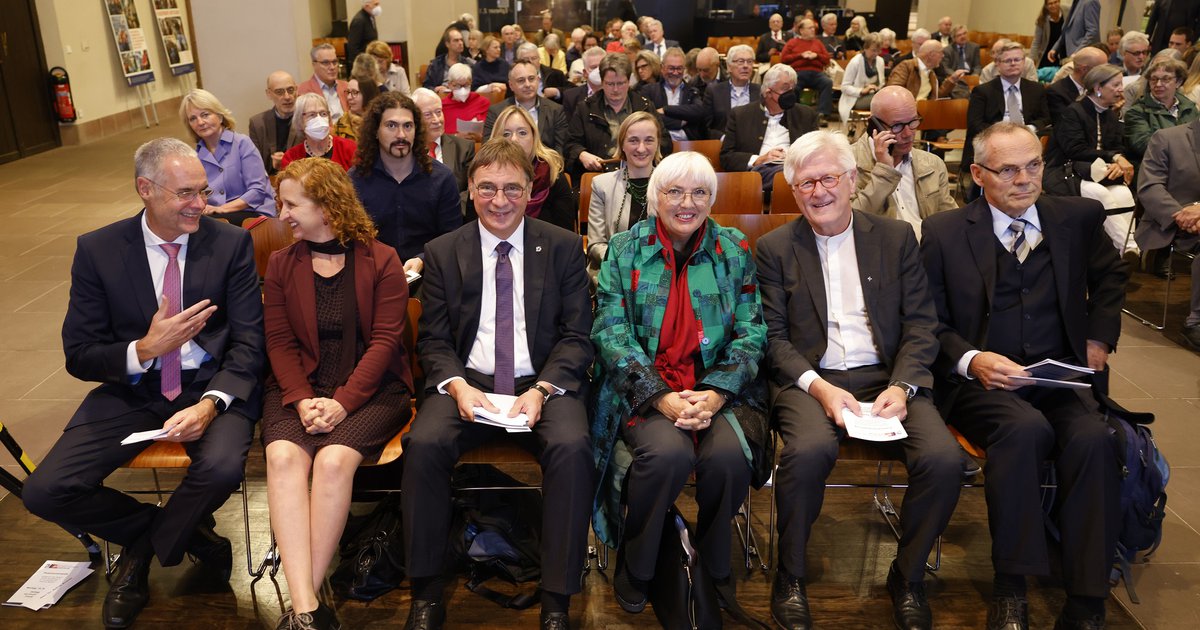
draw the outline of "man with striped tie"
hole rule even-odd
[[[1093,389],[1062,389],[1031,385],[1024,367],[1048,358],[1103,371],[1120,334],[1120,313],[1129,271],[1103,230],[1104,209],[1092,199],[1040,195],[1043,165],[1040,142],[1028,128],[1015,122],[998,122],[975,136],[972,176],[984,195],[962,208],[932,215],[923,222],[922,256],[938,312],[940,353],[934,366],[935,398],[942,413],[966,438],[987,450],[985,478],[995,583],[986,628],[1015,630],[1029,627],[1024,576],[1049,574],[1050,566],[1040,493],[1042,463],[1053,456],[1057,476],[1062,577],[1067,599],[1055,628],[1102,628],[1119,518],[1120,473],[1113,441],[1102,411],[1112,403]],[[1034,625],[1048,627],[1048,619]]]
[[[67,372],[78,379],[102,383],[85,397],[54,446],[26,482],[22,498],[29,511],[45,519],[94,534],[124,546],[103,607],[103,624],[109,628],[128,628],[149,599],[148,571],[155,555],[163,566],[177,565],[187,552],[228,580],[232,565],[230,541],[214,533],[212,515],[240,485],[255,423],[261,414],[260,379],[265,354],[262,305],[251,240],[247,231],[204,216],[209,190],[204,170],[194,150],[175,138],[159,138],[142,145],[135,153],[135,186],[146,210],[79,237],[71,273],[70,301],[62,330]],[[192,461],[186,475],[164,507],[138,501],[102,483],[109,474],[153,443],[122,443],[133,432],[161,430],[155,439],[182,443]]]

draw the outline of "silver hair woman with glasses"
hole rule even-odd
[[[731,519],[748,492],[757,450],[766,440],[765,391],[758,370],[765,348],[766,333],[753,258],[744,236],[735,229],[721,227],[708,217],[718,184],[711,164],[700,153],[684,152],[665,157],[649,178],[649,217],[611,238],[599,275],[596,316],[591,334],[597,350],[596,382],[599,389],[592,434],[601,487],[593,522],[600,540],[618,549],[614,588],[620,607],[635,614],[644,608],[668,509],[694,470],[699,513],[695,541],[708,573],[721,588],[730,581]]]

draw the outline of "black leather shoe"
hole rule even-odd
[[[613,586],[615,598],[622,609],[629,613],[641,613],[645,608],[648,601],[647,592],[647,583],[630,575],[624,562],[623,553],[619,553],[617,568],[613,580]]]
[[[411,604],[409,614],[405,624],[405,630],[437,630],[443,627],[446,615],[444,605],[440,602],[421,600],[413,600]]]
[[[1026,598],[1022,596],[994,596],[988,613],[987,630],[1028,630],[1028,603]]]
[[[152,556],[148,555],[144,556],[130,552],[128,547],[121,552],[109,591],[103,604],[102,615],[104,627],[117,629],[126,628],[132,625],[136,617],[149,601],[148,575]]]
[[[213,530],[213,525],[206,521],[198,525],[189,543],[187,552],[228,583],[232,572],[232,549],[230,540],[221,536]]]
[[[784,570],[778,569],[773,585],[770,605],[772,617],[776,624],[785,630],[808,630],[812,629],[812,623],[804,579],[787,574]]]
[[[887,579],[887,589],[891,598],[893,607],[893,619],[896,627],[902,630],[928,630],[932,628],[932,614],[927,600],[923,583],[910,583],[902,576],[893,561]]]
[[[570,627],[568,614],[564,612],[550,612],[542,611],[540,614],[540,626],[541,630],[569,630]]]
[[[1185,326],[1181,330],[1184,342],[1194,350],[1200,351],[1200,325]]]
[[[310,612],[298,613],[293,612],[291,629],[296,630],[341,630],[341,623],[337,618],[334,610],[320,602],[318,608]]]
[[[1055,622],[1054,630],[1102,630],[1106,627],[1104,616],[1096,616],[1081,620],[1070,619],[1062,613]]]

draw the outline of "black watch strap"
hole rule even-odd
[[[892,380],[889,384],[889,386],[895,386],[905,391],[908,400],[912,400],[915,396],[917,394],[918,388],[915,386],[900,380]]]
[[[224,413],[228,407],[222,398],[210,393],[204,395],[201,400],[209,400],[213,403],[218,413]]]
[[[546,388],[537,383],[536,383],[529,389],[535,390],[542,394],[544,398],[544,402],[549,399],[553,394]]]

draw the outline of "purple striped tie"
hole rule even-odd
[[[168,308],[167,317],[173,317],[181,311],[181,276],[177,258],[181,245],[173,243],[160,244],[160,246],[169,258],[163,281],[163,295],[168,299]],[[161,378],[160,389],[163,396],[172,401],[176,399],[181,392],[181,353],[178,347],[161,356],[160,374]]]
[[[496,277],[495,352],[494,392],[498,394],[514,395],[515,391],[513,295],[513,271],[508,255],[513,246],[505,240],[496,245],[497,258]]]

